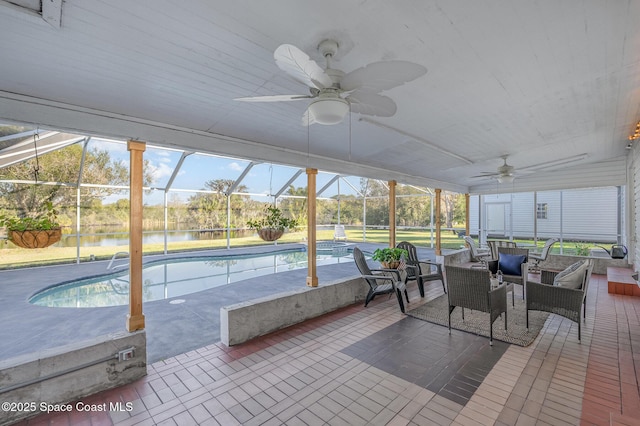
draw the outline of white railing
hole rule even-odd
[[[129,255],[129,252],[122,251],[120,252],[116,252],[112,257],[108,265],[107,266],[107,270],[114,270],[122,267],[126,267],[129,266],[129,262],[124,263],[116,265],[114,265],[114,263],[119,255],[126,255],[128,259]]]

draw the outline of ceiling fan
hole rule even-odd
[[[350,110],[361,114],[385,117],[393,116],[397,109],[395,102],[389,97],[377,94],[382,91],[387,90],[413,80],[425,74],[427,70],[424,66],[406,61],[384,61],[371,63],[346,74],[342,71],[331,67],[331,60],[338,50],[338,43],[333,40],[324,40],[319,44],[318,49],[327,62],[324,70],[303,51],[293,45],[283,44],[274,51],[274,58],[278,67],[296,80],[308,86],[311,94],[265,96],[237,98],[234,100],[252,102],[267,102],[290,101],[313,99],[302,118],[302,124],[306,126],[315,123],[330,125],[340,123]]]
[[[497,168],[497,172],[482,172],[481,175],[473,176],[473,178],[494,178],[500,183],[512,183],[516,177],[515,172],[515,167],[511,166],[507,162],[508,155],[504,155],[499,158],[503,158],[503,164]]]
[[[512,183],[517,176],[539,172],[545,170],[551,170],[561,168],[574,163],[580,162],[590,156],[586,153],[584,153],[573,156],[548,160],[542,163],[522,167],[516,172],[515,168],[507,163],[508,154],[500,157],[503,161],[502,165],[498,167],[496,172],[483,172],[479,175],[470,177],[473,179],[484,178],[484,179],[495,178],[500,183]]]

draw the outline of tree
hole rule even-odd
[[[281,200],[279,205],[282,210],[288,213],[288,217],[295,219],[299,225],[306,225],[307,223],[306,209],[307,197],[307,187],[299,187],[297,188],[292,185],[290,185],[286,192],[286,194],[293,197],[286,197]]]
[[[1,125],[0,128],[0,137],[1,137],[18,134],[31,129],[29,128],[24,126],[10,125]]]
[[[222,228],[226,227],[227,213],[227,193],[235,181],[231,179],[217,179],[204,182],[205,189],[213,192],[207,193],[198,193],[189,197],[188,203],[189,209],[189,216],[197,225],[201,229],[209,229]],[[246,197],[234,197],[230,200],[232,203],[231,207],[234,212],[242,211],[243,201]],[[239,185],[234,192],[246,192],[248,188],[244,185]]]
[[[340,194],[340,223],[354,225],[362,223],[362,199],[351,194],[348,195]],[[331,224],[337,224],[338,222],[337,195],[332,198],[336,201],[329,201],[325,202],[325,206],[322,212],[323,217],[319,215],[317,216],[326,218],[324,223]]]
[[[40,185],[6,182],[0,182],[0,207],[7,209],[15,209],[20,216],[32,215],[38,212],[47,200],[60,208],[74,208],[76,203],[76,192],[67,188],[77,185],[83,148],[82,144],[75,144],[29,160],[0,169],[0,180],[29,181],[47,182],[47,185]],[[84,206],[94,205],[93,201],[121,191],[108,186],[128,185],[128,168],[120,161],[113,160],[108,151],[94,148],[86,152],[81,178],[81,182],[106,186],[83,188],[81,200]],[[151,185],[152,177],[145,166],[143,185]]]
[[[373,179],[362,178],[360,181],[360,192],[366,196],[366,224],[368,225],[385,226],[389,224],[389,204],[388,199],[389,193],[389,189],[380,181]]]
[[[460,194],[446,191],[442,191],[442,201],[444,220],[446,228],[453,228],[455,223],[464,222],[465,218],[464,208],[464,194]]]
[[[187,206],[182,200],[179,194],[175,193],[170,193],[167,205],[168,205],[168,221],[177,224],[183,222],[188,215],[188,211]]]
[[[396,213],[397,223],[399,226],[418,227],[427,226],[430,222],[430,216],[431,198],[427,193],[421,192],[412,186],[406,185],[398,185],[396,189],[397,200],[396,201]]]
[[[466,224],[466,202],[464,194],[457,194],[456,200],[454,208],[453,218],[453,222],[457,224]]]

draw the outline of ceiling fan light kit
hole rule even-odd
[[[500,175],[497,177],[497,181],[502,184],[503,183],[513,183],[514,179],[515,181],[515,176],[511,175]]]
[[[341,122],[349,111],[349,106],[348,102],[341,98],[326,98],[320,97],[319,99],[311,103],[308,108],[310,116],[316,123],[326,125],[333,125]]]

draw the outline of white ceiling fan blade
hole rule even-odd
[[[319,89],[331,87],[333,83],[331,79],[320,66],[305,53],[295,46],[287,44],[282,44],[274,51],[274,58],[278,67],[298,81],[310,87],[314,87]]]
[[[469,177],[471,178],[469,179],[487,179],[499,176],[499,173],[481,172],[481,174]]]
[[[396,113],[397,107],[395,103],[391,98],[373,93],[365,92],[359,90],[352,93],[346,98],[351,103],[351,111],[362,114],[383,117],[391,117]]]
[[[427,70],[424,66],[414,63],[406,61],[386,61],[382,62],[375,62],[346,74],[340,81],[340,86],[342,90],[348,91],[357,89],[369,91],[376,93],[385,90],[387,90],[413,80],[425,74]]]
[[[272,96],[267,96],[247,97],[235,98],[234,100],[238,101],[249,102],[269,102],[292,101],[301,100],[313,98],[315,96],[307,95],[274,95]]]

